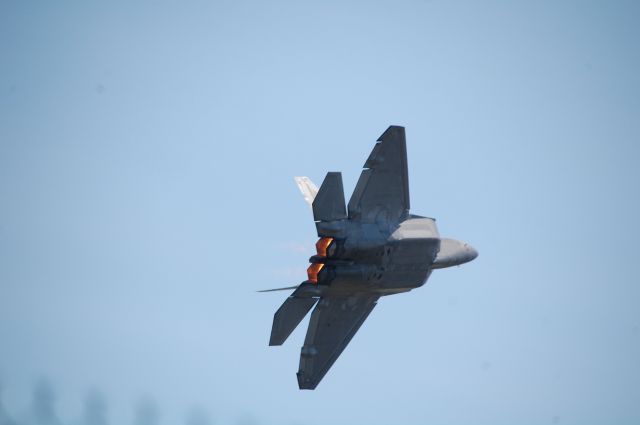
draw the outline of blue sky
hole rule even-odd
[[[16,417],[26,414],[34,382],[45,375],[56,389],[59,415],[68,423],[77,418],[85,392],[97,387],[106,395],[111,423],[131,423],[132,405],[151,396],[161,409],[161,423],[179,423],[193,405],[203,406],[217,423],[301,424],[631,424],[640,421],[640,289],[635,271],[639,228],[640,136],[640,9],[636,2],[458,2],[54,2],[8,2],[0,2],[0,376],[5,407]],[[306,325],[297,330],[283,347],[267,347],[272,317],[285,293],[255,294],[254,290],[300,283],[316,238],[311,215],[291,177],[308,174],[318,185],[327,171],[342,171],[348,195],[375,140],[391,124],[406,126],[412,212],[437,218],[441,235],[470,241],[481,253],[477,260],[459,268],[435,271],[427,285],[413,292],[383,299],[316,391],[299,392],[295,377]]]

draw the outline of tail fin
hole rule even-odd
[[[343,219],[347,217],[342,179],[340,172],[328,172],[313,202],[312,207],[315,221],[330,221]]]
[[[311,208],[318,191],[318,187],[307,177],[302,176],[300,177],[294,177],[294,179],[305,200]]]

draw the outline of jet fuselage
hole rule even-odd
[[[448,267],[462,264],[472,260],[477,256],[477,252],[468,244],[451,239],[441,239],[434,219],[411,215],[406,219],[394,225],[382,220],[375,223],[367,223],[345,220],[338,222],[332,222],[330,227],[318,222],[318,232],[322,236],[317,245],[317,254],[310,258],[309,281],[320,286],[328,293],[350,292],[356,290],[371,292],[377,292],[382,295],[404,292],[421,286],[427,281],[432,269]]]
[[[322,379],[374,308],[381,296],[410,291],[424,284],[433,270],[462,264],[472,260],[478,255],[470,245],[451,239],[440,238],[434,219],[410,214],[410,207],[405,129],[399,126],[390,126],[380,137],[366,160],[355,188],[347,205],[345,199],[341,173],[329,172],[318,190],[308,178],[296,179],[306,199],[310,202],[319,239],[316,244],[316,255],[311,257],[306,280],[296,287],[278,288],[282,290],[294,290],[275,313],[269,344],[274,346],[283,344],[309,311],[313,308],[304,343],[300,353],[300,364],[297,376],[299,389],[314,389]]]

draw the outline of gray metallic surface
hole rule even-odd
[[[474,248],[468,244],[454,239],[442,238],[440,249],[432,268],[435,269],[450,267],[466,263],[476,258],[478,254]]]
[[[318,300],[315,298],[302,298],[290,296],[275,313],[269,346],[282,345],[292,332],[302,320]]]
[[[370,155],[366,161],[362,172],[348,205],[350,218],[364,222],[389,221],[397,221],[410,209],[406,145],[404,128],[399,126],[390,126],[379,138]]]
[[[297,375],[300,389],[314,389],[330,368],[376,305],[378,296],[372,295],[359,294],[346,297],[324,297],[320,300],[311,317],[304,345],[301,350],[300,365]]]
[[[347,218],[344,196],[342,177],[340,172],[328,172],[313,202],[312,207],[315,221],[326,221],[341,220]]]
[[[409,214],[408,172],[404,127],[390,126],[380,137],[368,158],[348,205],[348,215],[345,208],[341,173],[328,173],[313,202],[312,207],[318,235],[326,244],[324,249],[309,259],[314,267],[320,270],[312,281],[305,281],[296,289],[275,314],[270,345],[281,345],[318,300],[311,317],[300,359],[300,367],[297,375],[300,389],[314,389],[345,348],[375,306],[379,297],[412,290],[423,285],[434,269],[449,267],[469,262],[477,256],[477,251],[467,244],[456,240],[441,239],[434,219]]]

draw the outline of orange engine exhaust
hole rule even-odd
[[[330,237],[324,237],[319,239],[316,243],[316,248],[318,256],[327,257],[327,250],[333,241],[334,239]]]
[[[308,280],[313,283],[316,284],[318,283],[318,275],[325,265],[321,263],[313,263],[308,267],[307,272],[308,276]]]

